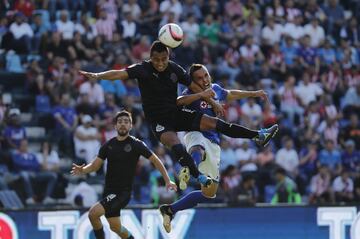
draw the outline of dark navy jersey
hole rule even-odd
[[[191,80],[184,69],[173,61],[169,61],[168,67],[163,72],[159,72],[152,66],[151,62],[147,60],[140,63],[129,66],[126,70],[130,79],[137,79],[142,99],[142,103],[145,116],[148,120],[155,120],[162,119],[173,113],[178,108],[176,104],[178,83],[188,86],[191,84]]]
[[[210,116],[212,116],[216,117],[216,115],[211,105],[206,102],[205,100],[200,99],[195,101],[189,105],[186,106],[186,108],[197,111],[199,111]],[[214,90],[215,94],[214,100],[218,102],[226,100],[227,94],[228,94],[227,90],[226,90],[217,84],[212,84],[212,89]],[[213,130],[209,131],[202,131],[202,134],[212,142],[219,144],[220,144],[220,134]],[[184,90],[183,95],[186,95],[193,94],[189,89],[185,89],[187,90]]]
[[[99,149],[98,157],[104,160],[108,161],[106,174],[105,179],[105,186],[104,191],[117,192],[123,190],[131,190],[135,174],[136,166],[140,156],[144,156],[145,158],[149,158],[153,153],[146,145],[144,142],[132,136],[128,136],[124,141],[120,141],[115,137],[111,139],[101,146],[100,151]]]

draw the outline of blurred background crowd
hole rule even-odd
[[[99,198],[102,189],[104,169],[88,177],[75,178],[68,175],[72,163],[88,163],[94,158],[100,145],[117,134],[112,125],[112,117],[119,109],[126,109],[133,114],[134,126],[131,133],[146,142],[163,161],[175,181],[179,166],[165,148],[157,142],[144,118],[136,79],[124,81],[89,81],[77,72],[81,69],[93,72],[124,68],[131,64],[148,58],[151,42],[156,39],[158,30],[164,23],[177,22],[185,32],[185,40],[181,46],[171,52],[171,58],[187,69],[192,62],[206,64],[214,81],[225,88],[248,90],[263,89],[268,93],[271,103],[252,98],[236,101],[226,105],[226,119],[256,129],[277,123],[281,126],[278,135],[267,148],[259,148],[249,140],[223,138],[221,145],[221,180],[216,202],[251,205],[259,202],[276,203],[351,203],[360,200],[360,130],[359,126],[360,102],[360,2],[356,0],[251,0],[208,1],[200,0],[70,0],[0,0],[0,133],[0,190],[14,190],[26,206],[37,205],[71,204],[77,206],[89,206]],[[175,193],[166,191],[161,176],[147,160],[141,159],[137,169],[132,204],[158,204],[172,201],[188,191]],[[193,181],[189,190],[199,186]]]

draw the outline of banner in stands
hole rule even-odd
[[[179,239],[183,238],[190,239],[232,239],[236,238],[259,239],[360,239],[360,214],[357,207],[258,207],[254,208],[203,208],[188,210],[177,213],[173,221],[171,234],[166,233],[162,227],[162,219],[157,209],[127,209],[122,211],[122,222],[132,233],[136,239]],[[94,239],[91,226],[86,211],[69,210],[61,211],[6,211],[0,212],[0,239]],[[101,218],[105,226],[106,239],[118,239],[119,237],[110,231],[105,218]]]

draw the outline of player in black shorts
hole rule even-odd
[[[104,215],[109,223],[110,229],[123,238],[134,238],[131,234],[125,227],[121,225],[120,216],[120,210],[126,206],[130,200],[132,187],[136,166],[140,156],[143,156],[149,159],[161,173],[166,184],[167,189],[177,190],[176,184],[171,181],[163,164],[159,158],[146,146],[144,142],[128,134],[132,126],[132,118],[130,113],[126,111],[122,111],[117,113],[114,119],[115,127],[117,131],[118,135],[102,145],[97,156],[94,161],[86,165],[79,165],[73,164],[71,173],[74,175],[80,175],[98,171],[106,158],[108,161],[105,179],[105,186],[102,200],[90,208],[88,216],[93,228],[96,239],[104,239],[105,237],[100,217]]]
[[[246,138],[255,139],[262,145],[266,145],[278,129],[277,125],[271,127],[267,129],[255,130],[251,130],[239,125],[228,123],[218,118],[209,116],[200,112],[183,109],[176,104],[178,83],[185,85],[193,92],[198,93],[194,96],[206,100],[213,108],[217,114],[223,112],[222,106],[212,99],[214,92],[208,91],[204,91],[195,83],[190,78],[190,77],[183,68],[174,62],[169,60],[169,49],[159,41],[154,41],[151,47],[150,54],[150,60],[145,60],[122,70],[114,70],[98,73],[93,73],[81,71],[79,72],[88,78],[95,79],[115,80],[137,79],[142,99],[142,104],[146,119],[150,123],[154,133],[160,141],[170,149],[180,164],[184,167],[185,171],[180,173],[179,177],[180,181],[186,183],[189,179],[189,171],[202,185],[207,186],[211,184],[212,180],[199,172],[192,158],[181,143],[177,135],[176,131],[202,131],[215,130],[227,136],[235,138]]]

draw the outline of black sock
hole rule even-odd
[[[177,144],[177,145],[172,146],[171,151],[174,155],[176,159],[180,164],[180,165],[184,167],[185,166],[189,167],[190,173],[190,174],[196,178],[199,176],[200,172],[199,172],[193,159],[190,154],[186,151],[185,147],[181,144]]]
[[[104,231],[102,227],[101,229],[99,229],[95,230],[95,229],[93,230],[95,235],[95,238],[98,239],[105,239]]]
[[[237,124],[228,123],[220,119],[219,118],[216,124],[216,129],[218,132],[230,137],[235,138],[245,138],[252,139],[258,135],[258,131],[252,130],[249,129]]]

